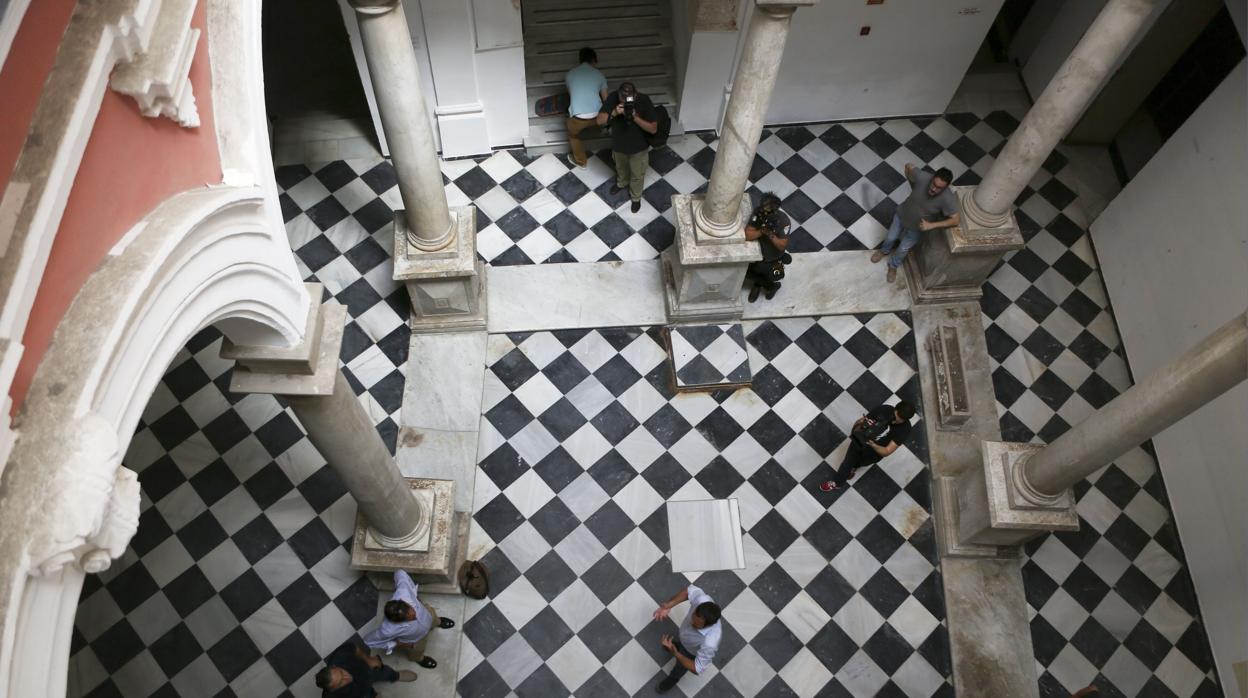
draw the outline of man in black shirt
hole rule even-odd
[[[616,182],[610,191],[613,195],[626,187],[630,190],[631,211],[635,213],[640,210],[645,174],[648,164],[649,143],[646,136],[657,132],[657,115],[649,97],[638,92],[632,82],[624,82],[616,93],[608,95],[602,106],[597,118],[598,125],[604,126],[610,123],[613,156],[616,173]]]
[[[780,210],[780,199],[771,192],[762,195],[759,206],[755,209],[747,223],[744,233],[747,240],[758,240],[763,259],[760,261],[751,263],[747,269],[747,277],[754,284],[748,296],[748,302],[755,302],[761,292],[765,292],[766,299],[770,300],[781,286],[779,279],[783,277],[783,265],[791,258],[784,251],[789,241],[790,218]]]
[[[345,698],[373,698],[376,694],[373,688],[373,683],[400,682],[411,682],[416,680],[417,674],[411,671],[397,671],[383,664],[380,657],[369,656],[364,647],[352,640],[346,642],[335,650],[326,660],[327,666],[315,675],[315,685],[323,690],[322,697]]]
[[[910,420],[916,411],[908,401],[901,400],[896,406],[884,405],[871,410],[856,421],[851,431],[850,442],[845,458],[832,479],[821,484],[819,489],[825,492],[841,491],[853,476],[857,467],[864,467],[878,462],[898,449],[909,437],[911,430]]]

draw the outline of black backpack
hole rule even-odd
[[[670,115],[664,106],[655,106],[657,128],[655,134],[647,134],[647,142],[652,147],[657,147],[666,145],[671,129],[671,119]]]

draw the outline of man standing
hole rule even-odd
[[[638,93],[633,83],[625,81],[616,93],[609,95],[604,102],[596,121],[600,125],[611,124],[612,150],[616,173],[616,182],[610,191],[614,194],[627,187],[631,198],[631,211],[635,213],[640,210],[645,174],[648,164],[648,152],[649,146],[646,136],[657,133],[657,116],[652,102],[646,95]]]
[[[424,654],[428,641],[428,634],[434,626],[445,629],[453,628],[456,624],[451,619],[439,618],[434,608],[417,600],[417,587],[405,571],[397,569],[394,573],[395,592],[384,607],[384,615],[380,626],[369,633],[363,639],[365,644],[371,648],[383,650],[389,655],[395,648],[407,651],[409,659],[428,669],[436,668],[437,662]]]
[[[591,47],[580,48],[578,59],[580,64],[568,72],[564,80],[570,95],[569,117],[567,121],[567,127],[573,162],[580,167],[587,167],[587,157],[582,139],[582,133],[589,129],[597,131],[597,117],[602,104],[608,93],[607,82],[604,76],[597,68],[597,54]]]
[[[879,249],[874,252],[871,258],[872,263],[877,263],[897,247],[889,258],[886,278],[889,283],[895,281],[897,268],[901,265],[907,253],[918,243],[921,232],[957,226],[960,221],[956,197],[949,187],[952,177],[951,170],[942,167],[932,175],[908,163],[904,167],[906,176],[912,187],[911,193],[898,209],[891,224],[887,235]]]
[[[322,697],[347,698],[373,698],[376,694],[373,688],[373,683],[410,682],[417,680],[417,673],[410,671],[397,671],[383,664],[380,658],[371,656],[354,639],[348,641],[336,649],[326,660],[327,666],[315,675],[315,685],[323,690]]]
[[[898,449],[907,439],[911,431],[910,419],[915,413],[914,406],[902,399],[896,406],[886,405],[875,408],[856,421],[851,431],[849,446],[842,464],[836,471],[833,479],[820,484],[820,491],[829,492],[842,490],[854,475],[857,468],[875,464]]]
[[[753,211],[744,231],[747,240],[758,240],[762,257],[761,261],[751,263],[747,269],[747,276],[752,282],[752,287],[748,297],[748,302],[754,303],[763,291],[769,301],[780,288],[779,278],[783,278],[783,265],[787,255],[784,251],[789,242],[790,218],[780,210],[780,199],[774,194],[769,192],[762,195],[759,206]]]
[[[672,689],[681,677],[690,670],[699,675],[709,666],[720,644],[722,629],[718,622],[721,615],[721,609],[700,587],[690,585],[653,612],[653,618],[660,621],[668,618],[671,609],[686,600],[690,602],[691,609],[682,622],[676,641],[668,633],[662,636],[661,645],[675,656],[676,663],[672,671],[656,688],[656,692],[664,693]]]

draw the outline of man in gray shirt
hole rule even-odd
[[[670,674],[656,688],[656,693],[664,693],[672,689],[681,677],[690,670],[699,675],[709,666],[719,646],[723,629],[718,622],[722,611],[700,587],[690,585],[653,612],[653,619],[661,621],[667,618],[672,608],[687,600],[690,602],[690,612],[685,616],[675,640],[668,634],[662,636],[661,645],[676,657],[676,663]]]
[[[907,253],[918,243],[921,232],[957,226],[960,222],[956,197],[949,188],[953,173],[947,168],[941,168],[931,175],[912,164],[906,163],[905,174],[912,187],[912,192],[897,210],[886,237],[878,250],[873,253],[871,261],[875,263],[889,255],[887,280],[890,284],[896,280],[896,270],[902,263]]]

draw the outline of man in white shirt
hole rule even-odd
[[[423,654],[428,642],[428,634],[433,627],[447,629],[455,626],[454,620],[439,618],[433,607],[418,601],[416,584],[404,570],[396,570],[394,574],[395,592],[385,605],[381,625],[363,637],[364,643],[370,648],[382,650],[388,655],[396,648],[406,651],[410,660],[425,668],[431,669],[437,667],[437,661]]]
[[[675,640],[666,633],[661,639],[661,645],[675,656],[676,663],[672,671],[656,688],[656,693],[664,693],[672,689],[681,677],[690,670],[699,675],[709,667],[719,646],[722,634],[722,627],[719,623],[721,609],[700,587],[691,585],[660,606],[653,614],[654,620],[663,620],[668,617],[671,609],[686,600],[690,601],[691,611],[685,616]]]

